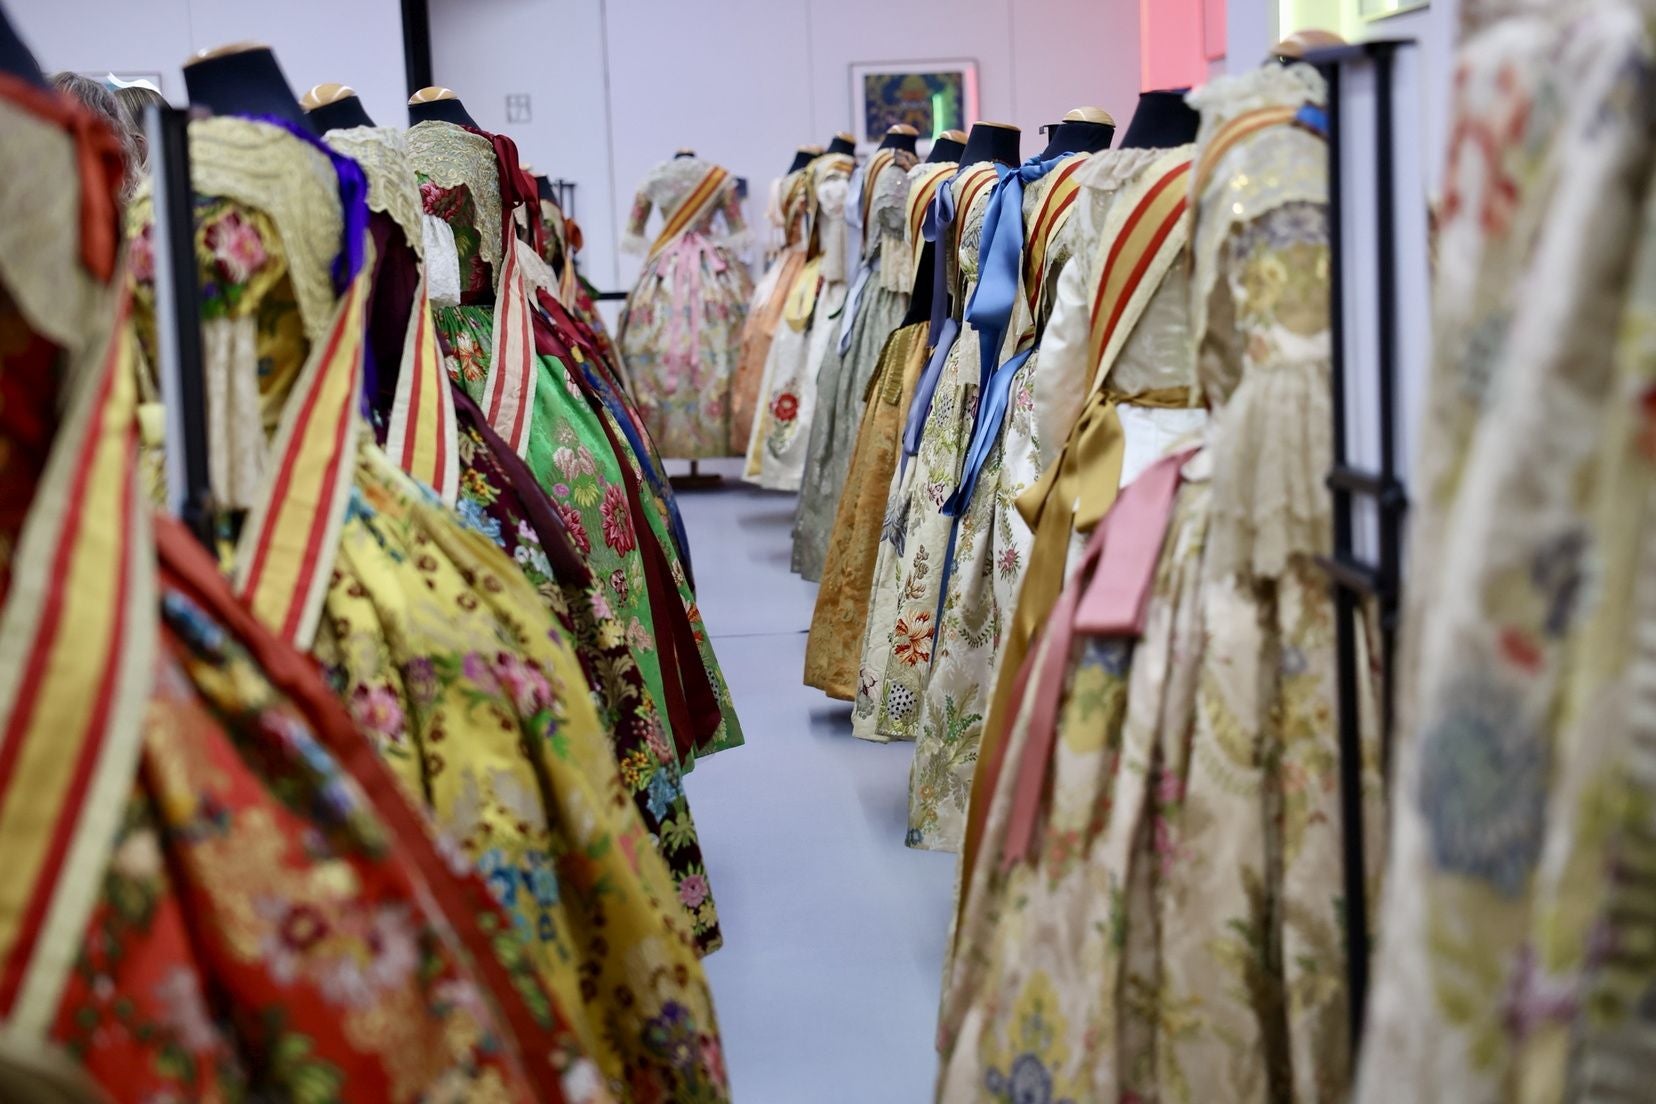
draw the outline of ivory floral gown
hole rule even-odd
[[[382,127],[331,131],[325,141],[358,161],[367,174],[378,265],[369,337],[379,361],[375,421],[382,442],[393,436],[391,454],[412,459],[405,470],[443,488],[466,522],[512,557],[573,644],[634,805],[674,875],[687,918],[703,949],[717,947],[720,936],[703,860],[662,709],[652,695],[635,646],[608,596],[609,583],[596,577],[582,557],[592,550],[583,530],[584,549],[521,460],[499,436],[457,382],[452,384],[435,343],[428,359],[405,354],[405,330],[434,315],[443,334],[471,333],[464,320],[489,320],[479,339],[492,339],[493,307],[476,303],[483,289],[471,291],[472,304],[447,303],[429,312],[416,285],[459,288],[459,254],[449,241],[475,241],[476,227],[464,219],[466,203],[437,204],[454,222],[424,212],[419,184],[401,132]],[[477,170],[452,195],[498,194],[486,184],[495,153],[482,137],[452,128],[424,132],[419,146],[429,163],[447,136],[456,165]],[[421,468],[410,443],[419,433],[396,422],[421,416],[407,410],[446,388],[430,432],[444,437],[436,451],[452,456],[453,468],[433,476]],[[398,378],[404,373],[425,373],[420,384]],[[474,148],[481,157],[468,162],[461,154]]]
[[[1443,185],[1435,295],[1434,360],[1414,487],[1389,868],[1357,1099],[1632,1101],[1649,1097],[1653,1031],[1652,797],[1656,795],[1656,561],[1656,319],[1656,146],[1650,89],[1656,68],[1650,4],[1606,1],[1549,5],[1487,2],[1464,4],[1451,139]]]
[[[148,516],[135,453],[139,372],[118,255],[121,157],[116,137],[76,105],[8,73],[0,81],[0,442],[0,647],[32,668],[13,662],[0,694],[9,760],[0,847],[10,873],[1,1014],[12,1045],[38,1063],[56,1046],[67,1052],[112,1101],[306,1097],[414,1102],[436,1094],[510,1100],[610,1101],[559,1004],[526,968],[525,948],[476,875],[452,869],[423,820],[305,658],[258,625],[234,598],[211,557],[172,520]]]
[[[770,347],[782,322],[784,306],[806,259],[812,199],[809,166],[788,174],[773,183],[775,192],[771,212],[782,240],[775,257],[757,282],[740,337],[741,349],[730,392],[730,443],[732,455],[746,455],[762,412],[762,400],[769,390],[768,364]]]
[[[739,340],[753,283],[740,254],[746,247],[746,229],[735,178],[717,166],[695,157],[678,157],[654,166],[639,185],[622,248],[648,256],[628,300],[620,328],[619,343],[646,426],[664,456],[687,459],[729,455],[729,392],[740,349]],[[660,210],[664,225],[653,246],[644,237],[652,207]]]
[[[916,164],[912,153],[885,150],[869,166],[861,196],[848,196],[848,202],[862,203],[865,244],[861,261],[869,273],[853,319],[842,316],[852,308],[849,298],[840,318],[830,319],[833,334],[817,377],[818,400],[810,431],[810,441],[793,536],[792,569],[813,583],[821,579],[832,524],[864,408],[869,382],[888,336],[901,322],[908,305],[913,273],[904,238],[909,171]]]
[[[1341,915],[1332,601],[1313,556],[1327,546],[1331,518],[1321,477],[1329,461],[1326,147],[1299,108],[1322,103],[1321,79],[1309,67],[1272,68],[1215,81],[1191,98],[1204,115],[1190,185],[1200,381],[1215,415],[1203,447],[1159,461],[1122,492],[1053,614],[1021,696],[970,869],[942,1020],[941,1101],[1344,1100],[1349,1084]],[[1114,539],[1110,526],[1163,528],[1160,550]],[[1377,747],[1366,739],[1370,817],[1378,810]]]
[[[972,427],[979,382],[979,346],[974,333],[963,333],[948,351],[925,416],[917,453],[899,474],[886,510],[880,557],[876,567],[853,716],[853,733],[869,740],[915,739],[919,732],[920,707],[935,648],[937,606],[952,522],[940,509],[956,487]],[[992,163],[965,166],[953,183],[958,229],[952,249],[940,261],[950,265],[957,311],[963,309],[976,286],[983,223],[995,175]],[[909,837],[912,844],[922,840],[911,818]]]
[[[312,138],[271,123],[219,118],[191,123],[191,154],[209,393],[256,398],[256,422],[208,418],[253,490],[236,553],[234,578],[254,614],[289,640],[308,646],[408,793],[425,803],[440,830],[477,868],[527,938],[536,970],[574,1018],[581,1045],[596,1059],[610,1093],[624,1100],[652,1092],[698,1099],[725,1098],[710,1000],[695,960],[695,940],[675,904],[673,880],[628,800],[579,664],[564,636],[517,565],[397,468],[373,442],[357,403],[365,289],[366,186],[355,163],[326,153]],[[663,1031],[695,1034],[693,1062],[670,1059],[660,1050]],[[146,313],[151,290],[139,285]]]
[[[765,370],[768,386],[749,450],[748,471],[764,488],[797,492],[802,486],[818,396],[817,380],[838,331],[838,315],[845,301],[852,260],[846,256],[845,208],[853,162],[849,155],[826,154],[815,159],[805,171],[810,175],[810,224],[806,258],[784,304],[783,317],[770,346]]]

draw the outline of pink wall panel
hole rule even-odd
[[[1206,8],[1212,0],[1141,0],[1141,88],[1148,90],[1193,86],[1204,82],[1208,72],[1207,36],[1204,29]]]

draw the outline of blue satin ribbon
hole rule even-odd
[[[941,241],[956,217],[956,203],[953,190],[963,168],[941,184],[922,220],[922,238],[934,244],[933,290],[928,333],[928,346],[935,349],[939,344],[944,320],[952,317],[947,284],[947,263]]]
[[[950,316],[944,320],[938,342],[934,348],[930,359],[917,381],[902,439],[902,453],[899,474],[905,472],[909,459],[917,455],[931,403],[945,363],[959,333],[959,323]]]
[[[877,254],[871,259],[865,260],[861,263],[842,310],[841,323],[837,346],[838,354],[843,358],[847,353],[851,343],[855,318],[860,306],[860,302],[871,279],[879,267],[879,258]]]
[[[965,319],[977,330],[980,346],[980,393],[986,389],[990,375],[994,372],[1018,295],[1024,243],[1023,194],[1025,185],[1040,180],[1061,160],[1062,156],[1041,160],[1033,157],[1016,170],[997,165],[998,180],[990,194],[981,236],[978,281],[965,311]]]

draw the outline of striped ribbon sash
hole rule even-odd
[[[436,338],[430,306],[427,277],[422,273],[405,339],[398,382],[389,420],[386,452],[404,471],[436,492],[445,503],[453,505],[457,498],[459,467],[455,441],[456,425],[450,384]],[[566,272],[573,270],[566,260]]]
[[[908,277],[911,286],[917,278],[924,241],[922,225],[925,215],[943,182],[956,172],[958,166],[953,163],[938,163],[927,167],[929,171],[913,179],[906,201],[906,212],[913,269]]]
[[[521,458],[527,454],[537,373],[529,292],[518,250],[526,247],[513,237],[508,242],[496,295],[493,322],[493,342],[489,367],[484,382],[482,408],[490,424]]]
[[[895,157],[895,151],[888,148],[877,150],[865,168],[860,199],[860,208],[865,237],[876,191],[878,178],[891,164]]]
[[[369,270],[365,265],[348,286],[322,339],[315,343],[282,413],[258,502],[246,520],[236,552],[233,580],[239,597],[268,628],[304,652],[310,648],[332,573],[356,459],[359,396],[362,382]]]
[[[1105,256],[1092,297],[1089,349],[1097,380],[1104,378],[1167,272],[1188,241],[1190,227],[1186,216],[1189,207],[1192,163],[1188,151],[1179,151],[1150,165],[1130,193],[1118,200],[1124,218],[1113,214],[1100,244]]]
[[[153,548],[138,479],[134,340],[123,296],[110,339],[67,365],[69,404],[16,549],[11,585],[0,614],[0,858],[7,872],[0,880],[0,1020],[25,1038],[48,1031],[78,953],[136,770],[146,700],[152,685],[156,628]]]
[[[971,166],[961,171],[953,186],[956,214],[949,241],[949,248],[958,250],[961,232],[975,201],[988,194],[999,178],[995,163],[984,162]],[[957,287],[955,296],[958,303],[964,304],[964,287]],[[943,263],[944,257],[940,252],[937,263]],[[960,273],[957,264],[956,272],[957,278]]]
[[[1082,154],[1069,159],[1054,172],[1027,232],[1023,268],[1026,302],[1032,322],[1040,318],[1053,244],[1073,214],[1081,186],[1076,178],[1079,171],[1090,159],[1090,155]]]
[[[730,178],[727,170],[715,165],[709,167],[703,177],[673,211],[668,215],[660,232],[650,248],[647,260],[652,261],[707,214],[714,210],[723,199],[726,184]]]
[[[1201,195],[1225,156],[1244,139],[1264,129],[1295,122],[1301,114],[1298,107],[1274,106],[1243,113],[1222,126],[1201,150],[1201,160],[1192,194]]]

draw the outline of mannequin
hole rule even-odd
[[[965,132],[952,129],[944,132],[936,139],[926,160],[930,163],[957,162],[963,150],[966,138]]]
[[[260,115],[277,117],[303,128],[314,130],[293,94],[271,49],[258,43],[239,42],[199,52],[184,64],[183,76],[192,106],[205,107],[216,115]]]
[[[1200,117],[1185,101],[1185,92],[1180,89],[1143,92],[1120,148],[1169,149],[1194,142],[1197,136]]]
[[[315,85],[302,98],[301,105],[306,111],[314,127],[321,132],[359,127],[370,127],[375,125],[354,89],[347,85],[332,83]]]
[[[4,11],[0,8],[0,69],[39,87],[47,87],[46,82],[32,54],[18,37]]]
[[[848,132],[843,131],[834,135],[826,149],[827,154],[839,154],[854,155],[856,146],[854,136]]]
[[[915,153],[918,136],[918,132],[914,127],[903,124],[898,124],[889,128],[879,147],[883,149],[888,148]]]
[[[822,147],[813,145],[798,147],[786,174],[791,174],[805,168],[812,160],[823,152]]]
[[[1020,162],[1020,147],[1021,129],[1010,124],[981,121],[973,125],[959,160],[962,165],[991,161],[1016,167]]]
[[[538,195],[541,199],[556,205],[558,201],[558,196],[549,177],[544,174],[532,173],[536,183]]]
[[[683,159],[696,157],[696,153],[694,149],[686,147],[681,147],[675,151],[674,159]]]
[[[1346,40],[1337,33],[1317,28],[1307,28],[1295,32],[1278,43],[1271,52],[1271,57],[1285,63],[1303,59],[1307,53],[1347,45]]]
[[[1117,126],[1111,114],[1100,107],[1079,107],[1069,111],[1051,132],[1048,145],[1041,155],[1041,160],[1072,153],[1095,152],[1109,148]]]
[[[410,126],[427,121],[446,122],[482,130],[453,90],[444,87],[428,86],[415,93],[408,101]]]

